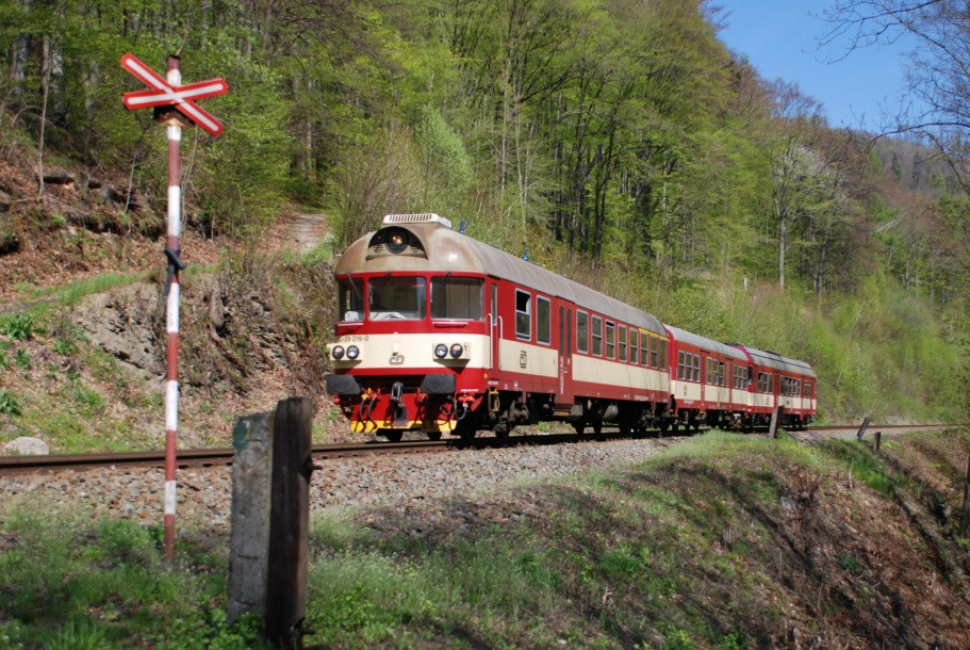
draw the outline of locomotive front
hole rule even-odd
[[[489,330],[485,312],[485,278],[479,261],[463,236],[453,231],[448,220],[435,214],[386,215],[382,228],[359,239],[348,248],[334,269],[338,287],[338,321],[335,326],[336,341],[328,349],[334,372],[326,377],[327,390],[351,422],[353,432],[381,434],[392,441],[400,440],[404,431],[423,431],[433,440],[456,430],[480,404],[485,393],[490,352]]]

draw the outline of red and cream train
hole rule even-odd
[[[481,429],[506,437],[515,425],[553,420],[570,422],[579,433],[612,425],[629,432],[705,425],[746,429],[768,423],[776,407],[783,406],[781,424],[791,427],[806,426],[816,411],[815,374],[807,363],[745,346],[725,344],[664,324],[650,314],[453,230],[448,220],[434,214],[386,215],[382,228],[359,239],[346,250],[335,269],[339,300],[336,340],[328,350],[335,371],[325,379],[328,392],[350,420],[353,430],[399,440],[405,431],[422,431],[435,440],[445,433],[471,438]]]

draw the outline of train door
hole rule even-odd
[[[571,360],[572,352],[572,310],[561,305],[558,310],[559,326],[558,349],[559,383],[559,403],[572,402]]]
[[[501,330],[498,299],[498,285],[494,280],[490,280],[490,309],[489,313],[490,331],[490,368],[496,371],[499,367],[499,349],[501,337]]]

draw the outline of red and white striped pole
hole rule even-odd
[[[181,170],[180,157],[181,127],[176,119],[171,119],[167,123],[169,180],[168,184],[167,237],[165,252],[167,260],[167,279],[166,283],[167,309],[166,329],[167,333],[166,393],[165,404],[165,429],[166,439],[164,501],[164,556],[171,561],[174,557],[176,494],[176,440],[178,428],[178,412],[179,396],[178,371],[179,303],[180,298],[179,272],[185,266],[180,259],[181,198],[180,181]],[[170,55],[167,59],[167,82],[174,87],[181,86],[180,59]]]

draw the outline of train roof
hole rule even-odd
[[[417,215],[388,215],[384,220],[385,227],[361,237],[347,248],[335,268],[335,275],[390,272],[448,272],[482,274],[514,282],[547,295],[560,297],[584,308],[661,335],[667,335],[661,322],[653,315],[499,249],[453,230],[448,221],[434,214]],[[397,253],[389,252],[388,239],[398,228],[415,237]]]
[[[734,347],[693,333],[670,325],[665,325],[676,342],[683,342],[711,352],[715,352],[742,361],[747,362],[748,358],[742,351]]]
[[[760,350],[752,347],[739,344],[732,344],[733,346],[746,351],[752,358],[757,365],[765,366],[777,370],[794,374],[800,374],[815,378],[817,377],[809,364],[800,360],[785,357],[779,354],[773,352]]]

